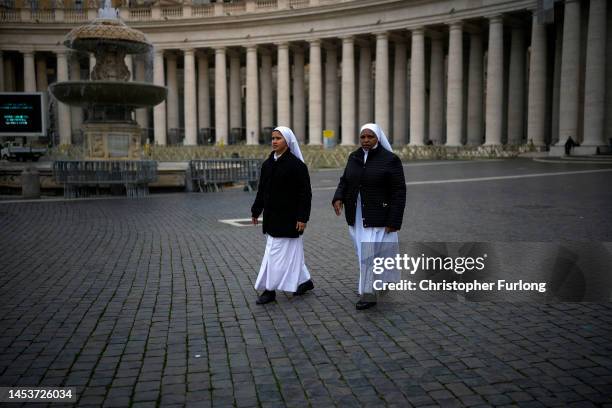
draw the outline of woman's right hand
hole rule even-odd
[[[343,204],[344,203],[340,200],[337,200],[333,202],[333,207],[335,212],[337,216],[340,216],[342,212]]]

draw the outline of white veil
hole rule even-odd
[[[367,123],[362,126],[360,130],[360,134],[364,129],[372,130],[376,135],[381,146],[387,150],[393,153],[393,150],[385,134],[380,126],[374,123]]]
[[[274,130],[280,132],[283,136],[288,146],[291,153],[303,162],[305,161],[303,157],[296,137],[291,129],[287,127],[283,126],[277,126]]]

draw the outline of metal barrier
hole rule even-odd
[[[260,175],[260,171],[263,160],[259,159],[232,158],[226,159],[214,159],[192,160],[189,163],[190,178],[198,185],[200,191],[218,191],[223,184],[244,182],[248,190],[251,191],[255,188]]]
[[[116,186],[121,185],[125,186],[127,196],[131,198],[140,197],[148,195],[148,184],[157,180],[157,161],[148,161],[130,160],[123,161],[63,160],[53,162],[53,174],[56,182],[64,185],[64,197],[69,198],[85,197],[89,195],[89,188],[93,186],[97,187],[104,186]]]

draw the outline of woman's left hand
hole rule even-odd
[[[298,232],[302,232],[304,231],[306,227],[306,223],[300,222],[298,221],[296,225],[296,229]]]
[[[386,228],[385,226],[385,232],[388,233],[395,232],[399,230],[397,229],[396,228],[387,226]]]

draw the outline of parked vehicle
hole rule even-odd
[[[37,161],[39,158],[47,153],[47,148],[43,147],[24,146],[14,142],[7,142],[2,145],[0,152],[0,158],[4,160],[28,161],[27,160]]]

